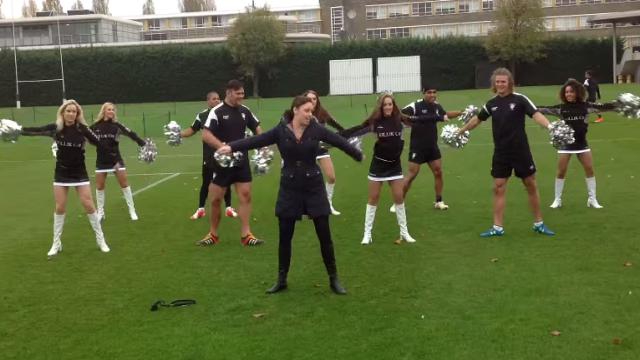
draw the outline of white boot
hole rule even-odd
[[[368,204],[367,203],[365,217],[364,233],[363,238],[361,242],[362,245],[368,245],[373,242],[371,234],[376,212],[377,206]]]
[[[332,215],[341,215],[341,212],[337,211],[333,206],[332,201],[334,190],[334,188],[335,184],[325,183],[325,185],[328,201],[329,202]]]
[[[105,216],[104,212],[105,198],[105,191],[96,189],[96,198],[97,212],[99,217],[101,221],[104,220]]]
[[[58,215],[54,213],[53,237],[53,243],[51,248],[47,254],[47,256],[51,257],[56,255],[61,252],[62,252],[62,248],[61,237],[63,229],[65,217],[65,214]]]
[[[565,179],[556,178],[555,181],[555,196],[554,201],[550,206],[550,208],[560,208],[562,205],[562,199],[561,201],[565,180]]]
[[[409,234],[407,224],[405,208],[404,203],[400,204],[396,204],[396,215],[398,224],[400,228],[400,238],[409,243],[413,243],[417,241]]]
[[[585,179],[588,191],[588,196],[587,207],[591,207],[596,209],[600,209],[604,207],[600,205],[597,200],[596,193],[596,182],[595,177],[591,177]]]
[[[96,242],[101,251],[105,253],[109,252],[110,250],[105,240],[104,235],[101,228],[100,220],[96,212],[91,214],[87,214],[87,216],[96,236]]]
[[[128,207],[131,220],[135,221],[138,220],[138,216],[137,216],[134,204],[133,197],[130,186],[126,186],[128,187],[122,188],[122,190],[123,194]]]
[[[389,211],[392,213],[395,213],[396,211],[396,209],[395,204],[392,204],[390,208],[389,207]]]

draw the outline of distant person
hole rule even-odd
[[[590,103],[595,103],[602,98],[601,97],[599,86],[597,81],[593,77],[593,73],[590,69],[585,72],[585,80],[583,84],[587,92],[587,97],[586,101]],[[597,117],[595,121],[596,123],[600,123],[604,121],[603,117],[600,113],[596,113]]]

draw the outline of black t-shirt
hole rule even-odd
[[[40,127],[24,127],[22,131],[22,135],[33,136],[39,135],[42,136],[49,136],[54,137],[57,145],[56,168],[73,169],[85,169],[85,141],[87,140],[94,145],[98,146],[100,150],[109,151],[100,141],[92,130],[83,124],[77,124],[63,127],[61,131],[57,131],[56,124],[54,123]]]
[[[525,115],[533,116],[538,110],[531,100],[522,94],[516,93],[512,93],[503,97],[497,95],[486,103],[479,112],[478,117],[481,121],[486,121],[490,116],[492,119],[492,128],[495,152],[510,152],[522,150],[529,151],[528,139],[525,130]]]
[[[599,99],[601,98],[600,93],[600,91],[598,83],[595,79],[591,78],[587,79],[585,79],[584,84],[585,87],[587,91],[588,95],[587,101],[590,102],[595,102]]]
[[[372,132],[376,135],[377,140],[374,146],[374,157],[387,161],[395,161],[399,159],[403,149],[404,143],[402,136],[403,128],[403,124],[392,119],[383,117],[382,119],[374,122]]]
[[[422,99],[414,102],[402,109],[403,113],[410,116],[418,116],[437,115],[430,117],[428,121],[414,121],[411,126],[410,147],[412,151],[415,151],[426,148],[436,147],[438,135],[437,122],[446,120],[446,112],[442,106],[436,102],[430,103]]]
[[[203,127],[212,132],[215,137],[223,143],[227,143],[245,138],[245,132],[248,127],[255,135],[256,130],[260,123],[256,116],[246,106],[242,105],[235,107],[229,105],[224,101],[210,110]],[[247,151],[244,151],[245,160],[248,161]]]
[[[196,133],[202,129],[209,115],[211,108],[207,108],[197,114],[195,119],[190,128]],[[207,143],[203,141],[203,157],[204,161],[213,158],[214,151]]]
[[[102,143],[108,147],[106,148],[97,148],[97,164],[108,164],[113,163],[122,159],[119,150],[119,138],[121,134],[128,136],[140,146],[144,146],[146,142],[142,139],[134,132],[118,122],[106,121],[101,121],[91,125],[91,129]]]

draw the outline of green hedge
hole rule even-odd
[[[67,96],[85,104],[95,104],[110,101],[125,103],[200,100],[211,89],[221,90],[229,79],[239,76],[227,47],[215,44],[186,44],[180,45],[146,46],[135,47],[67,49],[63,50]],[[329,60],[334,59],[421,55],[422,83],[427,82],[441,89],[455,89],[474,88],[475,65],[487,61],[486,53],[479,38],[448,37],[435,39],[406,39],[375,41],[345,42],[334,45],[322,44],[295,45],[288,48],[286,56],[268,71],[261,73],[260,95],[264,97],[292,96],[310,88],[325,94],[329,91]],[[601,81],[611,79],[610,39],[557,38],[547,41],[547,58],[532,64],[522,64],[518,69],[518,83],[522,85],[557,84],[571,76],[581,79],[585,68],[595,69]],[[18,51],[19,79],[27,80],[59,77],[60,73],[57,50]],[[21,99],[24,106],[58,104],[62,96],[60,83],[21,84]],[[15,86],[13,52],[5,48],[0,54],[0,76],[0,106],[13,106],[15,101]],[[246,90],[251,92],[252,84],[246,83]]]

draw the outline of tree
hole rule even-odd
[[[84,9],[84,5],[83,5],[81,0],[77,0],[72,4],[71,9],[74,10],[82,10]]]
[[[191,12],[208,11],[212,11],[216,9],[215,2],[214,0],[179,0],[179,7],[181,12]]]
[[[54,13],[55,14],[63,14],[63,9],[60,0],[43,0],[42,5],[42,11],[50,11]]]
[[[28,0],[28,2],[23,4],[22,9],[22,16],[26,18],[31,17],[35,17],[37,12],[38,12],[38,8],[36,3],[35,0]]]
[[[545,35],[544,14],[540,0],[500,0],[495,16],[495,29],[489,33],[485,46],[491,60],[498,60],[507,61],[515,78],[515,67],[518,62],[532,62],[543,57],[543,42]]]
[[[231,27],[228,37],[227,45],[235,62],[239,64],[240,71],[246,76],[252,79],[253,83],[253,95],[258,97],[259,81],[259,72],[262,70],[267,70],[270,65],[275,63],[284,55],[285,47],[284,42],[285,34],[285,30],[283,25],[266,7],[254,10],[247,8],[246,12],[238,16]]]
[[[143,5],[142,12],[144,15],[151,14],[155,14],[155,9],[153,0],[146,0],[144,4]]]
[[[93,9],[94,13],[99,14],[101,14],[110,15],[109,6],[109,0],[93,0]]]

